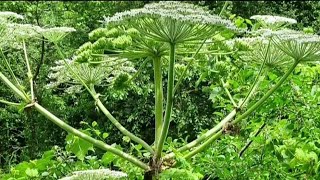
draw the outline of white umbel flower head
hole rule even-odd
[[[0,19],[6,19],[4,20],[15,19],[24,19],[23,16],[16,13],[7,11],[2,11],[4,12],[0,12]]]
[[[42,35],[51,42],[58,42],[65,37],[68,33],[74,32],[77,31],[73,28],[69,27],[53,27],[55,28],[50,28],[44,29],[41,31]]]
[[[77,171],[73,172],[71,176],[65,177],[59,180],[79,180],[81,179],[86,180],[90,179],[91,180],[117,179],[123,179],[127,178],[127,174],[124,173],[119,171],[115,171],[108,169],[99,169],[95,170],[91,170]]]
[[[155,40],[172,43],[178,43],[195,40],[214,35],[215,32],[221,29],[238,30],[234,24],[229,20],[224,19],[216,15],[211,15],[206,9],[192,4],[173,1],[161,1],[158,3],[154,3],[146,4],[143,8],[117,13],[111,17],[105,17],[105,23],[117,25],[118,24],[130,24],[143,33]]]
[[[285,24],[294,24],[298,22],[294,19],[280,16],[264,15],[253,15],[255,16],[251,16],[250,19],[259,20],[257,21],[262,21],[268,24],[274,24],[278,23]]]

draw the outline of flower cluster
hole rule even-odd
[[[119,171],[115,171],[108,169],[99,169],[95,170],[91,170],[77,171],[73,172],[71,176],[65,177],[59,180],[83,180],[81,179],[85,180],[89,179],[94,180],[113,179],[122,179],[127,178],[127,174],[124,173]]]
[[[285,24],[294,24],[298,22],[294,19],[289,18],[285,17],[278,16],[264,15],[253,15],[255,16],[251,16],[250,19],[258,20],[259,21],[263,21],[264,23],[271,24],[278,24],[276,23]]]
[[[69,33],[77,31],[73,28],[67,27],[56,27],[52,28],[42,29],[40,32],[43,36],[51,42],[57,42],[61,40],[63,38]]]
[[[128,20],[134,18],[147,17],[162,18],[166,18],[192,24],[202,24],[218,26],[223,26],[229,29],[237,30],[236,26],[229,20],[224,19],[216,15],[212,15],[207,11],[203,8],[189,3],[184,3],[173,1],[162,1],[158,3],[151,3],[144,6],[145,8],[135,9],[128,11],[117,13],[111,17],[105,17],[105,23],[108,24],[113,23],[117,24],[122,22],[120,21]]]

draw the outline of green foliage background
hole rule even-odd
[[[250,124],[242,124],[247,129],[241,129],[238,134],[227,136],[219,140],[219,145],[214,144],[204,152],[198,155],[189,162],[182,162],[181,166],[185,171],[176,173],[190,173],[194,175],[200,173],[213,179],[294,179],[298,178],[313,179],[319,178],[319,168],[320,142],[319,138],[320,132],[319,116],[320,90],[319,82],[320,66],[302,67],[294,72],[300,76],[294,76],[285,84],[251,118]],[[37,165],[18,164],[22,162],[38,158],[52,165],[52,170],[58,178],[74,170],[93,168],[104,166],[116,168],[126,163],[116,159],[112,156],[103,155],[98,151],[87,156],[80,162],[70,155],[60,149],[44,153],[55,145],[62,147],[66,145],[65,139],[67,134],[34,112],[18,113],[15,108],[8,108],[0,104],[0,167],[5,173],[16,164],[22,169],[33,168],[40,172],[50,171]],[[77,32],[63,40],[65,54],[72,55],[76,49],[84,43],[89,41],[88,33],[101,26],[100,20],[117,12],[143,6],[148,1],[123,2],[117,1],[81,2],[0,2],[0,11],[11,11],[24,15],[26,23],[37,24],[43,26],[68,26],[76,28]],[[218,83],[209,75],[213,67],[200,63],[189,71],[176,96],[173,117],[169,135],[174,139],[187,136],[189,140],[195,139],[198,133],[213,126],[215,122],[232,108],[231,104]],[[86,128],[80,121],[85,121],[89,124],[97,121],[99,131],[113,135],[107,138],[107,142],[120,144],[127,149],[136,153],[137,148],[124,140],[120,132],[100,114],[96,112],[93,100],[85,93],[69,95],[60,90],[49,90],[43,87],[49,82],[47,77],[49,69],[58,58],[52,44],[40,42],[31,47],[34,72],[40,71],[36,79],[36,89],[38,101],[55,114],[59,115],[71,125],[78,128]],[[149,143],[153,142],[154,131],[153,110],[154,101],[153,86],[153,71],[149,62],[147,68],[136,79],[137,88],[127,89],[124,94],[104,88],[98,90],[108,99],[110,112],[130,131],[145,139]],[[229,17],[235,14],[241,24],[252,26],[244,20],[255,14],[281,15],[296,19],[299,23],[294,27],[301,30],[305,27],[312,27],[315,33],[319,31],[320,19],[320,2],[314,1],[299,2],[271,1],[249,2],[235,1],[230,3],[223,15]],[[242,63],[230,58],[224,65],[230,73],[228,82],[234,91],[230,93],[240,96],[245,93],[253,79],[252,74],[257,70],[247,69]],[[263,123],[267,123],[266,127],[258,137],[254,138],[254,143],[242,157],[238,157],[239,152],[246,142],[252,132]],[[208,6],[215,13],[219,13],[225,2],[215,1],[198,2],[194,3]],[[263,82],[265,89],[283,72],[279,70],[269,73],[267,79]],[[23,65],[13,62],[17,74],[24,72]],[[141,178],[133,167],[126,172],[132,177]],[[7,94],[7,90],[1,83],[0,88],[0,95]],[[167,145],[167,149],[176,142],[169,139]],[[66,164],[73,158],[70,167]],[[163,176],[169,176],[171,172],[167,172]],[[140,157],[149,157],[142,153]],[[192,168],[183,163],[192,164]],[[262,95],[258,93],[257,98]]]

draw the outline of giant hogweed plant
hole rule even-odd
[[[244,120],[261,106],[281,85],[289,76],[298,64],[317,61],[320,48],[320,40],[318,36],[303,33],[291,30],[279,30],[261,29],[256,31],[254,36],[260,35],[248,44],[253,43],[260,45],[242,58],[245,60],[260,65],[260,69],[247,95],[237,103],[233,98],[227,87],[223,86],[234,107],[232,111],[215,126],[192,141],[178,148],[172,152],[164,152],[164,145],[172,118],[172,108],[174,104],[174,95],[185,75],[187,70],[201,53],[213,57],[219,53],[208,50],[205,45],[215,43],[215,36],[222,32],[230,31],[235,32],[240,31],[231,22],[218,16],[209,14],[206,9],[188,3],[172,2],[160,2],[144,5],[146,7],[115,14],[114,16],[105,18],[106,28],[98,29],[90,34],[91,42],[84,44],[70,60],[66,59],[60,47],[59,41],[67,34],[75,30],[71,28],[43,28],[36,26],[14,23],[12,19],[21,17],[13,13],[0,14],[3,23],[2,28],[3,40],[14,39],[14,45],[18,45],[23,52],[26,66],[29,88],[25,88],[10,68],[10,63],[4,56],[2,57],[6,71],[3,67],[0,72],[0,79],[22,102],[17,103],[1,99],[1,103],[26,108],[33,108],[57,125],[71,134],[92,144],[96,147],[114,154],[145,170],[145,176],[157,178],[159,173],[166,169],[171,168],[176,164],[174,158],[177,157],[190,158],[202,151],[227,131],[231,126]],[[63,83],[69,85],[69,92],[80,92],[84,89],[90,93],[98,109],[126,136],[140,145],[153,156],[148,163],[98,139],[93,138],[87,134],[72,127],[40,105],[36,99],[36,95],[33,90],[32,68],[28,56],[26,44],[30,38],[37,38],[42,35],[49,41],[55,44],[56,48],[62,59],[59,66],[54,69],[57,73],[51,75],[58,80],[49,86],[54,87]],[[140,69],[136,71],[131,62],[136,60],[142,60],[141,70],[148,61],[153,62],[155,97],[155,140],[152,146],[147,144],[144,140],[128,131],[108,110],[100,99],[100,95],[95,88],[106,85],[113,87],[119,87],[132,84]],[[264,73],[275,66],[283,68],[287,71],[256,103],[251,100],[258,88]],[[176,60],[180,60],[187,56],[188,63],[180,73],[177,82],[175,83]],[[166,98],[163,97],[163,84],[164,64],[168,69]],[[187,47],[197,47],[196,51],[184,51]],[[9,73],[12,80],[8,79],[5,71]],[[223,85],[223,77],[219,76]],[[253,105],[246,108],[249,103]],[[235,38],[234,42],[240,40]]]

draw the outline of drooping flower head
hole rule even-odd
[[[197,40],[213,36],[216,31],[225,29],[234,30],[238,30],[230,20],[226,20],[216,15],[212,15],[204,8],[192,4],[173,1],[160,1],[162,2],[147,4],[143,8],[117,13],[111,17],[105,17],[105,22],[107,25],[114,24],[112,25],[129,24],[144,34],[145,36],[158,41],[172,43],[179,43]]]

